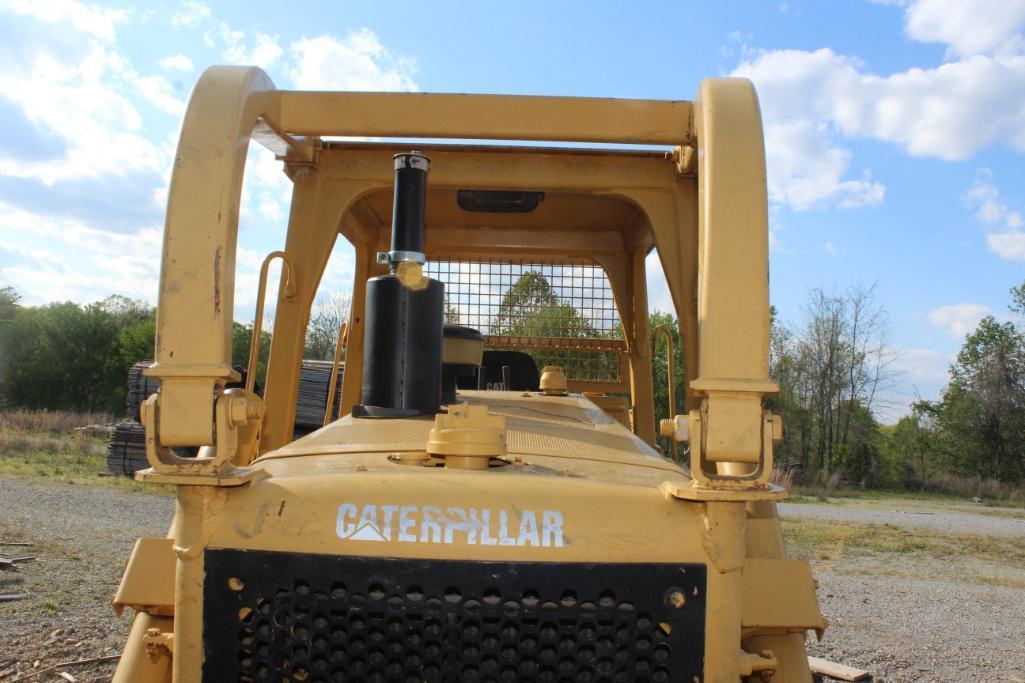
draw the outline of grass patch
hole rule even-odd
[[[82,414],[51,412],[12,411],[0,413],[0,476],[27,477],[80,485],[103,486],[117,489],[152,493],[172,491],[172,487],[140,483],[124,476],[107,476],[106,451],[106,439],[76,428],[94,424],[105,416],[87,413]]]
[[[1015,539],[965,534],[942,534],[920,530],[911,531],[894,525],[861,525],[811,520],[796,521],[783,519],[781,523],[785,540],[802,556],[838,560],[849,555],[862,553],[885,554],[921,554],[940,559],[965,556],[1002,564],[1025,564],[1025,545]]]
[[[1007,576],[1002,576],[994,574],[983,574],[975,573],[972,578],[978,582],[989,586],[1010,588],[1017,589],[1025,589],[1025,579]]]
[[[794,486],[786,502],[802,504],[826,504],[832,501],[863,500],[867,501],[908,500],[936,503],[972,503],[971,497],[947,492],[931,491],[908,491],[904,490],[841,488],[830,489],[810,486]],[[1025,510],[1025,502],[1014,500],[1002,500],[985,498],[983,504],[987,506]]]
[[[99,452],[77,453],[71,448],[63,448],[52,450],[25,451],[14,453],[0,451],[0,476],[27,477],[79,485],[101,486],[123,490],[152,493],[164,491],[169,491],[173,488],[165,485],[144,484],[123,476],[107,475],[105,451],[101,442]]]

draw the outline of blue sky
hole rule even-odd
[[[227,63],[258,64],[283,88],[436,91],[692,99],[702,77],[735,74],[752,78],[759,90],[766,127],[770,188],[772,300],[785,319],[798,321],[810,287],[838,290],[873,284],[893,323],[893,342],[903,350],[904,379],[894,400],[937,397],[959,344],[983,314],[1007,317],[1008,288],[1025,280],[1025,162],[1025,0],[861,0],[745,2],[328,3],[174,2],[149,4],[0,0],[0,282],[14,285],[29,305],[61,300],[90,302],[114,292],[155,302],[164,198],[180,120],[192,86],[205,66]],[[236,316],[251,317],[258,265],[266,252],[281,247],[290,186],[269,154],[253,148],[244,191]],[[351,282],[351,255],[338,247],[321,291],[347,290]],[[652,282],[653,305],[665,308],[664,287]]]

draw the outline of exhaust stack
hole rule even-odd
[[[428,158],[415,151],[395,156],[395,181],[390,251],[378,253],[377,262],[390,265],[390,274],[370,279],[367,283],[364,342],[364,361],[360,405],[353,408],[353,416],[391,418],[435,414],[439,409],[443,334],[444,284],[423,275],[424,213]]]

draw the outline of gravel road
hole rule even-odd
[[[879,680],[894,682],[971,681],[1025,683],[1025,568],[960,556],[938,558],[912,554],[847,553],[840,560],[822,560],[811,554],[821,606],[831,625],[821,643],[809,642],[809,653],[872,671]],[[137,536],[164,535],[173,512],[173,498],[167,494],[150,494],[98,486],[75,486],[41,479],[0,478],[0,541],[33,541],[24,554],[37,556],[14,570],[0,570],[0,591],[25,592],[29,598],[0,605],[0,681],[11,681],[25,673],[57,663],[120,652],[131,616],[114,617],[109,603]],[[964,534],[1025,540],[1025,512],[898,500],[857,501],[828,504],[782,504],[784,518],[822,520],[832,523],[894,525],[913,533]],[[80,682],[109,680],[114,662],[68,669]],[[32,680],[59,681],[55,674],[45,674]],[[14,547],[0,545],[0,554],[11,555]]]
[[[847,523],[868,524],[889,524],[912,530],[924,530],[947,534],[968,534],[1025,539],[1025,511],[1010,509],[996,509],[974,504],[928,503],[921,501],[911,501],[884,499],[880,500],[844,502],[835,501],[831,504],[802,504],[786,503],[780,504],[780,514],[792,519],[815,519]]]
[[[24,541],[34,543],[30,547],[0,546],[0,554],[10,556],[31,555],[37,559],[0,572],[0,592],[27,593],[27,598],[16,602],[0,603],[0,681],[14,680],[39,660],[38,670],[57,663],[119,653],[127,635],[131,609],[118,619],[109,605],[137,537],[165,535],[175,506],[171,495],[155,495],[100,486],[78,486],[41,479],[0,478],[0,541]],[[116,664],[112,663],[66,669],[80,681],[109,681]],[[60,680],[56,672],[32,680]]]
[[[1017,683],[1025,682],[1025,567],[979,560],[966,553],[941,559],[913,553],[899,554],[846,553],[839,561],[810,558],[819,587],[820,607],[831,624],[820,644],[810,640],[808,653],[871,671],[877,680],[908,682],[963,682],[974,681]],[[812,519],[851,524],[894,525],[914,534],[959,534],[1025,541],[1025,512],[977,506],[886,499],[877,501],[835,502],[831,504],[780,504],[783,519]]]

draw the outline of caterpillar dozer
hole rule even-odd
[[[775,504],[787,493],[770,482],[773,449],[783,425],[764,405],[777,388],[769,378],[768,233],[764,143],[757,97],[750,81],[724,78],[705,79],[694,102],[443,94],[282,91],[256,67],[211,67],[199,79],[185,115],[170,185],[162,257],[154,364],[147,371],[162,387],[142,405],[148,463],[137,479],[177,486],[176,512],[167,537],[138,540],[113,603],[136,613],[114,681],[677,681],[681,682],[811,681],[804,638],[825,628],[808,563],[786,558]],[[282,261],[264,391],[224,385],[238,379],[231,356],[240,193],[250,140],[273,150],[294,187],[283,249],[268,256]],[[305,332],[321,278],[339,235],[355,252],[351,311],[334,364],[345,366],[337,414],[329,408],[323,428],[295,440],[293,425]],[[668,417],[656,425],[646,263],[656,251],[680,327],[683,376]],[[677,460],[656,447],[660,433],[680,449]],[[264,313],[260,289],[255,340]]]

